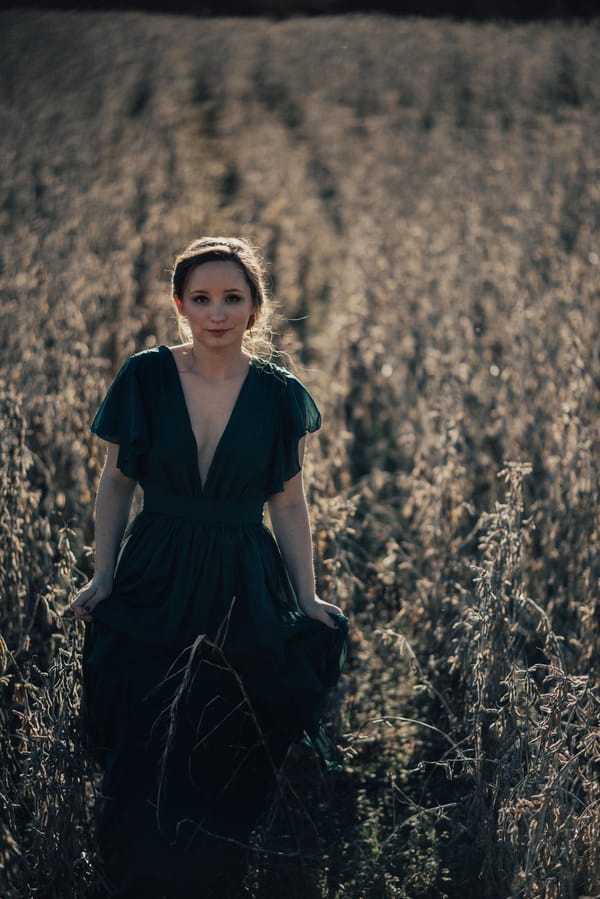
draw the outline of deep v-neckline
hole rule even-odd
[[[203,482],[199,464],[198,446],[186,397],[175,356],[171,349],[165,345],[161,345],[166,351],[172,362],[172,365],[187,423],[188,432],[190,436],[194,454],[195,470],[201,494],[205,491],[206,487],[210,480],[213,467],[225,437],[230,427],[251,374],[254,360],[250,359],[247,372],[241,385],[229,415],[218,440],[207,470],[206,478]]]

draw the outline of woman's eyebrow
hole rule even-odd
[[[232,288],[226,288],[222,291],[225,293],[243,293],[243,289],[234,287]],[[191,294],[203,294],[211,292],[205,289],[204,289],[198,288],[191,291]]]

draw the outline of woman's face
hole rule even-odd
[[[241,348],[243,335],[247,329],[249,321],[255,310],[250,287],[241,269],[236,263],[228,261],[212,261],[196,265],[188,275],[182,299],[174,298],[180,313],[186,316],[196,344],[211,350],[219,348]]]

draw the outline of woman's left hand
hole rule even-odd
[[[335,605],[322,600],[316,595],[309,600],[300,603],[303,612],[309,617],[320,621],[327,626],[333,629],[339,628],[332,615],[343,615],[341,609]]]

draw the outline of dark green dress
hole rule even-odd
[[[103,789],[96,810],[100,854],[115,895],[187,897],[234,895],[243,867],[239,854],[273,795],[278,770],[292,741],[312,744],[329,768],[337,767],[337,756],[320,723],[327,689],[337,681],[347,650],[347,619],[339,615],[336,631],[302,614],[272,533],[262,524],[263,504],[299,471],[298,439],[320,427],[320,414],[310,394],[291,373],[273,364],[253,359],[211,463],[205,484],[200,483],[196,444],[174,356],[165,345],[131,356],[119,371],[91,425],[94,433],[119,446],[117,466],[144,489],[144,506],[127,531],[119,553],[111,596],[96,607],[86,630],[83,658],[83,718],[88,746],[104,769]]]

